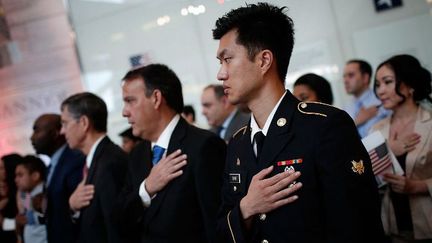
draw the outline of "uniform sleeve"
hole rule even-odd
[[[215,240],[216,236],[216,228],[217,214],[221,199],[220,191],[222,182],[222,175],[226,152],[226,145],[223,140],[215,136],[213,136],[205,142],[199,154],[198,162],[194,172],[197,197],[200,207],[201,213],[203,216],[203,220],[206,236],[209,242],[219,242]]]
[[[317,136],[316,153],[316,157],[318,174],[318,180],[321,187],[323,206],[327,236],[327,242],[337,243],[338,242],[375,242],[383,237],[382,223],[380,218],[379,201],[377,186],[373,174],[370,160],[368,154],[362,144],[357,132],[354,124],[347,114],[341,111],[326,118],[324,125]]]

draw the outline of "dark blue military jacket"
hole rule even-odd
[[[282,242],[333,243],[378,242],[383,236],[383,232],[380,214],[378,193],[368,154],[362,144],[352,119],[343,111],[332,106],[319,103],[299,102],[288,90],[272,119],[261,153],[260,160],[256,161],[251,142],[251,132],[250,125],[239,130],[233,137],[228,146],[226,166],[224,173],[223,188],[223,201],[218,220],[218,232],[221,242],[258,242],[269,243]],[[296,201],[265,214],[255,216],[251,231],[245,231],[239,205],[240,201],[246,194],[253,176],[271,165],[275,166],[271,176],[289,169],[302,172],[299,180],[304,186],[296,193],[299,197]]]

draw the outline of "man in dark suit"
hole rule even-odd
[[[236,106],[229,103],[227,97],[224,93],[224,89],[222,85],[212,85],[205,87],[201,96],[202,113],[207,119],[208,123],[211,127],[210,131],[214,132],[228,143],[234,133],[248,122],[250,118],[250,114],[245,113],[239,110]]]
[[[71,96],[62,102],[61,106],[62,132],[65,136],[68,144],[72,148],[81,150],[86,156],[86,162],[83,169],[83,179],[71,196],[69,200],[69,205],[74,214],[73,216],[79,224],[78,242],[98,242],[102,243],[109,242],[123,242],[120,238],[118,227],[112,218],[115,201],[121,189],[127,168],[127,155],[107,137],[106,133],[107,129],[107,107],[103,100],[97,96],[91,93],[84,92]]]
[[[33,133],[30,139],[33,146],[37,154],[43,154],[50,157],[50,163],[48,167],[45,192],[46,198],[46,202],[45,221],[47,229],[48,242],[68,242],[72,243],[76,242],[77,228],[71,221],[68,200],[82,178],[82,170],[85,159],[84,155],[78,151],[70,149],[67,145],[64,136],[60,134],[61,126],[61,119],[59,114],[43,114],[36,119],[33,128]]]
[[[279,8],[266,3],[258,3],[230,11],[216,22],[216,27],[213,31],[213,37],[220,41],[217,56],[221,63],[217,78],[222,81],[229,101],[234,104],[245,104],[252,111],[251,122],[235,134],[229,145],[223,184],[223,200],[218,223],[218,233],[223,238],[220,242],[321,242],[342,243],[379,242],[384,237],[380,218],[378,193],[368,154],[362,145],[353,122],[345,112],[326,104],[299,102],[289,91],[285,90],[284,82],[293,45],[293,21],[283,12],[285,8]]]
[[[139,238],[143,242],[214,242],[215,236],[217,210],[220,204],[220,194],[222,174],[226,149],[225,142],[212,133],[198,128],[189,124],[180,116],[183,106],[183,99],[180,81],[174,72],[164,65],[160,64],[153,64],[127,72],[122,85],[124,105],[123,114],[127,118],[133,129],[133,134],[146,140],[132,151],[128,179],[130,179],[121,198],[120,222],[123,227],[130,230],[129,238]]]

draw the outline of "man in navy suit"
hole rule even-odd
[[[190,124],[180,116],[183,109],[183,99],[180,81],[174,72],[166,66],[161,64],[153,64],[128,72],[123,80],[123,95],[124,105],[123,114],[132,126],[133,134],[146,140],[132,151],[127,184],[125,188],[120,207],[122,226],[129,231],[130,242],[141,240],[146,243],[195,242],[215,242],[216,217],[220,201],[220,193],[226,146],[223,140],[211,132],[198,128]]]
[[[48,242],[59,242],[72,243],[76,241],[77,229],[72,222],[70,217],[68,201],[70,196],[75,189],[82,178],[82,169],[84,162],[84,155],[78,151],[70,149],[67,145],[64,136],[60,134],[61,124],[60,114],[44,114],[37,118],[34,124],[31,139],[32,144],[37,154],[44,154],[50,157],[50,163],[48,167],[46,185],[46,205],[45,218],[48,236]]]
[[[61,109],[62,128],[61,132],[65,135],[67,142],[71,148],[80,149],[86,156],[86,162],[83,169],[83,179],[79,184],[69,199],[69,203],[70,209],[74,212],[73,216],[79,224],[78,243],[116,243],[125,242],[120,238],[118,227],[112,218],[112,214],[114,210],[114,202],[117,197],[122,185],[127,166],[127,156],[120,147],[114,144],[107,135],[107,120],[108,112],[105,102],[99,97],[94,94],[87,92],[83,92],[71,96],[62,102]]]

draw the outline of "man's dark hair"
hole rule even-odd
[[[132,130],[132,128],[129,128],[125,130],[118,135],[121,137],[125,137],[130,139],[134,141],[135,142],[137,142],[143,140],[139,137],[134,136]]]
[[[211,89],[214,91],[215,97],[219,100],[223,97],[225,96],[223,85],[211,84],[207,86],[204,89],[204,90]]]
[[[351,59],[353,60],[349,60],[346,64],[358,63],[360,71],[363,74],[368,74],[369,76],[369,83],[372,76],[372,69],[371,65],[367,62],[363,60],[357,59]]]
[[[186,115],[192,114],[192,119],[194,123],[195,121],[195,112],[194,108],[190,105],[185,105],[182,112],[183,113]]]
[[[160,90],[168,105],[170,107],[175,111],[180,114],[182,112],[184,104],[183,101],[182,88],[181,83],[179,79],[175,73],[170,68],[165,65],[161,64],[152,64],[145,66],[129,71],[122,80],[127,81],[139,78],[143,79],[145,85],[147,97],[151,96],[154,90]]]
[[[294,43],[294,35],[293,22],[291,18],[287,16],[284,12],[285,7],[280,8],[266,3],[259,3],[255,4],[248,4],[244,7],[232,10],[216,21],[216,28],[212,30],[214,39],[219,40],[227,33],[232,30],[236,30],[238,35],[237,39],[237,43],[242,45],[247,49],[249,58],[251,61],[259,51],[267,49],[273,53],[277,66],[279,78],[284,82],[286,75],[293,47]]]
[[[95,130],[99,132],[107,132],[107,119],[108,115],[107,108],[105,102],[101,98],[96,95],[92,93],[87,92],[83,92],[71,96],[62,102],[61,107],[62,112],[67,106],[68,110],[76,120],[83,116],[87,117]]]
[[[40,175],[41,180],[45,181],[46,175],[46,167],[43,161],[39,158],[31,155],[26,155],[28,156],[23,157],[21,161],[18,162],[17,166],[20,165],[27,169],[28,170],[30,174],[35,173],[39,173]]]

